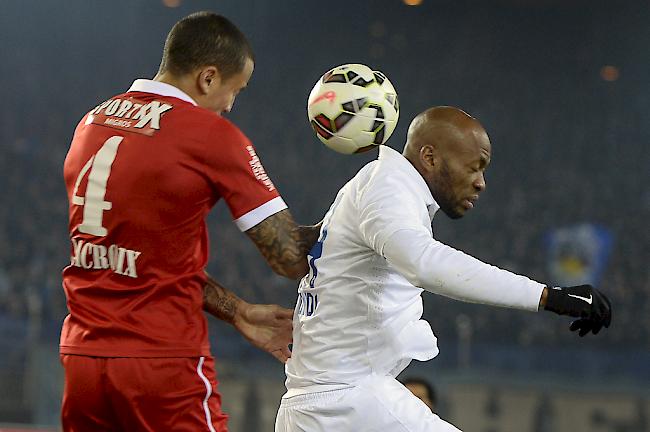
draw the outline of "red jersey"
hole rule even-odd
[[[63,272],[63,284],[70,314],[64,320],[60,345],[61,353],[113,357],[188,357],[209,355],[206,319],[202,311],[205,277],[204,270],[208,257],[208,237],[205,217],[220,198],[224,198],[238,227],[244,231],[286,207],[262,166],[251,143],[237,127],[219,115],[197,106],[189,96],[173,86],[148,80],[136,80],[128,92],[105,101],[87,114],[77,127],[64,164],[64,175],[69,201],[69,229],[71,241],[71,263]]]

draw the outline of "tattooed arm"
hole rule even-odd
[[[271,354],[283,363],[292,355],[287,346],[292,342],[292,323],[293,311],[276,305],[269,305],[249,304],[224,287],[207,274],[208,278],[203,293],[203,306],[204,310],[221,320],[231,324],[253,345]]]
[[[235,315],[240,312],[240,307],[243,305],[244,301],[219,283],[206,273],[208,278],[204,287],[203,294],[203,309],[212,315],[221,320],[234,325]]]
[[[306,255],[318,239],[321,223],[313,226],[300,226],[295,223],[289,211],[285,209],[269,217],[245,233],[250,237],[275,273],[294,279],[304,276],[308,271]]]

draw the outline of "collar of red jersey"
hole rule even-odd
[[[136,79],[128,90],[128,92],[142,92],[156,94],[163,96],[174,97],[190,103],[196,106],[197,104],[190,96],[178,88],[172,85],[158,81],[146,79]]]
[[[401,154],[390,147],[385,145],[379,145],[379,159],[387,161],[405,174],[409,179],[418,193],[418,195],[422,197],[425,203],[431,220],[433,220],[435,214],[440,207],[439,206],[433,197],[429,188],[424,179],[411,163]]]

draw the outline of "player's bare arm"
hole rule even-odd
[[[321,224],[310,226],[303,226],[297,225],[289,211],[285,209],[269,217],[245,233],[250,237],[275,273],[294,279],[300,278],[308,272],[308,266],[306,256],[318,238]]]
[[[244,301],[208,275],[207,281],[203,291],[203,309],[217,318],[230,324],[234,324],[235,316]]]
[[[208,277],[203,293],[204,300],[203,305],[204,310],[219,319],[232,325],[253,345],[269,353],[284,364],[291,355],[288,346],[292,341],[292,323],[293,311],[276,305],[270,305],[250,304],[240,298],[208,275]]]

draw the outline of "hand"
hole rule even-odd
[[[251,304],[243,302],[238,306],[233,325],[251,344],[267,352],[268,352],[284,364],[291,356],[291,352],[288,347],[292,342],[292,326],[293,310],[284,308],[277,305],[269,305]]]
[[[563,288],[557,287],[547,289],[547,295],[545,309],[563,315],[567,315],[579,318],[571,324],[570,329],[572,331],[579,330],[579,336],[583,337],[590,332],[596,334],[604,327],[609,327],[611,322],[611,305],[606,296],[594,288],[590,285],[582,285]]]
[[[572,322],[569,328],[573,331],[579,330],[578,333],[581,338],[591,331],[594,335],[599,333],[603,326],[609,327],[609,324],[605,325],[601,322],[588,319],[582,318]]]

